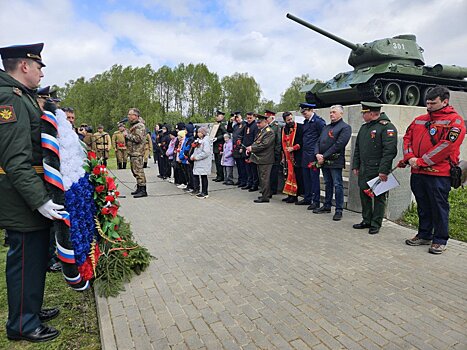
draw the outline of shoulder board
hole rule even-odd
[[[271,129],[268,125],[268,127],[266,127],[266,131],[269,132],[271,131]]]
[[[13,88],[13,93],[21,97],[22,96],[22,92],[21,89],[20,89],[16,87]]]
[[[389,122],[390,121],[384,120],[380,120],[379,123],[383,125],[387,125]]]

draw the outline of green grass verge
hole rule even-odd
[[[451,190],[449,197],[450,208],[449,225],[449,232],[450,238],[465,242],[467,242],[467,188],[458,188],[460,189]],[[415,203],[412,203],[410,207],[403,213],[402,220],[403,223],[416,228],[418,227],[419,220],[417,212],[417,207]]]
[[[95,299],[92,289],[84,292],[78,292],[74,291],[66,284],[61,273],[47,273],[44,307],[60,307],[60,315],[55,319],[47,323],[61,331],[60,336],[52,341],[41,343],[32,343],[25,341],[9,341],[6,336],[5,325],[8,315],[7,297],[5,276],[4,273],[0,281],[0,349],[23,350],[23,349],[54,350],[96,350],[101,349],[100,342]],[[0,271],[5,271],[7,248],[0,246]],[[3,245],[3,231],[0,230],[0,240]]]

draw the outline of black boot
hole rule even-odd
[[[140,191],[140,187],[138,184],[137,187],[135,191],[131,192],[131,195],[135,195],[139,193]]]
[[[122,163],[117,163],[117,165],[119,170],[122,169]]]
[[[147,162],[144,162],[143,164],[143,168],[147,168]]]
[[[140,190],[140,191],[133,196],[135,198],[147,197],[148,195],[146,191],[146,187],[145,185],[143,186],[138,186]]]
[[[123,162],[122,169],[126,169],[127,163],[128,162]]]

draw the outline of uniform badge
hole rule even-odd
[[[21,97],[22,96],[22,92],[21,89],[20,89],[16,87],[13,88],[13,93],[14,93],[19,96]]]
[[[266,130],[268,132],[272,131],[271,130],[270,127],[267,127]]]
[[[429,133],[432,137],[433,136],[436,134],[437,130],[437,129],[436,127],[432,127],[433,128],[430,128]]]
[[[448,138],[451,142],[455,142],[457,139],[461,131],[460,129],[456,127],[452,127],[449,132],[448,137]]]
[[[387,132],[387,136],[389,137],[393,137],[395,133],[396,132],[392,129],[388,129]]]
[[[374,139],[376,136],[377,131],[376,130],[372,130],[370,133],[371,138]]]
[[[1,105],[0,108],[0,124],[15,122],[17,121],[16,115],[14,109],[12,105]]]

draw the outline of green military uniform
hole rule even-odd
[[[224,182],[224,175],[223,168],[221,164],[222,155],[221,153],[223,149],[224,139],[223,135],[227,132],[227,126],[224,121],[220,121],[215,123],[211,128],[209,137],[213,143],[213,150],[214,158],[216,169],[216,178],[212,181],[219,182]],[[216,114],[218,116],[222,115],[223,117],[225,114],[224,112],[217,110]]]
[[[275,134],[273,130],[270,126],[267,126],[260,130],[259,131],[251,147],[251,151],[250,160],[258,166],[258,171],[260,186],[262,190],[262,195],[261,200],[268,203],[271,193],[270,182],[271,170],[274,163],[274,156]],[[264,116],[259,116],[260,118]]]
[[[377,229],[381,227],[385,211],[387,192],[373,198],[373,199],[364,193],[363,190],[370,188],[366,182],[376,177],[381,173],[386,175],[390,173],[392,167],[392,163],[397,154],[397,130],[384,112],[380,114],[379,118],[363,124],[358,133],[354,153],[352,169],[359,169],[358,184],[360,188],[360,196],[362,207],[363,224],[369,227]],[[373,111],[379,111],[381,105],[368,102],[362,103],[363,107],[368,106]]]
[[[144,190],[144,193],[146,193],[146,180],[143,167],[143,158],[145,142],[147,133],[146,128],[141,118],[137,118],[139,119],[133,122],[126,139],[128,149],[128,153],[130,158],[131,170],[133,175],[136,179],[138,188],[136,192],[132,193],[136,195]]]
[[[49,234],[52,221],[41,215],[37,209],[50,200],[43,179],[41,136],[41,111],[31,90],[0,69],[0,193],[2,197],[2,210],[0,210],[0,227],[7,230],[10,245],[6,265],[6,273],[8,300],[8,318],[6,329],[8,337],[17,337],[31,333],[42,324],[38,316],[42,306],[48,256]],[[39,53],[34,53],[37,58],[44,44],[28,45],[27,48],[40,46]],[[0,51],[4,59],[4,47]],[[23,47],[15,47],[16,51]]]
[[[271,170],[270,185],[272,194],[277,194],[278,183],[278,179],[280,171],[280,162],[282,157],[282,153],[281,128],[276,120],[269,124],[269,126],[273,131],[275,136],[274,151],[274,163]]]
[[[93,151],[96,153],[97,159],[103,159],[105,164],[107,162],[106,161],[109,157],[109,152],[111,148],[112,143],[110,135],[106,132],[97,132],[93,134]]]
[[[148,160],[153,152],[153,146],[151,138],[151,136],[148,132],[146,135],[144,150],[143,160],[144,164],[143,163],[144,168],[148,168],[147,167]]]
[[[126,167],[128,156],[128,152],[125,138],[122,132],[118,130],[116,131],[115,131],[112,137],[112,145],[115,150],[115,151],[117,162],[118,169],[126,169]]]

